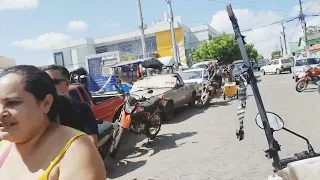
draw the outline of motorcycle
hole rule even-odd
[[[257,81],[254,75],[254,71],[248,57],[245,47],[244,37],[241,33],[237,20],[230,4],[226,8],[230,20],[243,58],[245,66],[245,70],[248,74],[248,78],[239,78],[241,79],[239,87],[239,107],[238,105],[237,115],[239,123],[239,128],[236,132],[236,136],[240,141],[244,139],[244,120],[246,105],[246,97],[247,85],[250,83],[259,113],[257,115],[255,119],[257,126],[264,130],[269,149],[265,150],[266,157],[273,160],[272,166],[274,167],[274,175],[269,176],[268,180],[286,180],[319,179],[320,175],[319,169],[320,161],[320,154],[316,153],[313,148],[308,139],[284,127],[284,122],[277,114],[270,112],[266,112],[263,103],[259,89],[257,85]],[[308,150],[300,153],[297,153],[292,157],[281,159],[278,152],[280,151],[280,146],[274,137],[273,133],[280,130],[282,129],[303,139],[307,142],[307,146]]]
[[[136,95],[123,93],[124,101],[121,113],[119,117],[115,122],[119,125],[119,129],[113,133],[114,140],[111,149],[110,157],[114,158],[119,148],[119,146],[123,133],[125,129],[136,135],[140,135],[144,134],[151,140],[155,139],[161,128],[162,123],[161,122],[165,112],[164,103],[165,99],[161,97],[155,96],[149,98],[145,98],[142,94],[142,97],[135,98]],[[149,90],[146,94],[152,94],[154,90]]]
[[[111,148],[113,141],[113,132],[118,130],[119,128],[120,127],[115,124],[101,120],[95,120],[97,121],[98,131],[98,143],[97,148],[102,158],[103,159],[112,152],[110,148]]]
[[[309,84],[313,84],[318,85],[318,83],[320,80],[320,68],[315,67],[313,68],[310,66],[308,66],[304,73],[300,74],[298,78],[300,78],[299,79],[296,85],[296,91],[298,92],[302,92],[306,89]]]
[[[201,95],[199,96],[199,100],[197,100],[198,102],[196,104],[201,107],[204,106],[209,105],[207,104],[211,101],[210,100],[217,96],[218,92],[217,91],[219,86],[218,82],[214,81],[206,80],[203,85],[203,89],[201,91]]]

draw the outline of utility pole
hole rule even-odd
[[[170,26],[172,42],[173,51],[174,59],[177,65],[180,63],[180,58],[178,56],[177,47],[175,35],[174,26],[174,17],[171,4],[171,0],[164,0],[167,2],[169,11],[170,19],[169,17],[170,21]]]
[[[283,55],[284,51],[283,53],[282,39],[280,35],[280,44],[281,52],[281,56],[284,57],[284,53]]]
[[[143,60],[146,60],[147,58],[146,46],[145,39],[144,28],[145,30],[144,26],[142,12],[141,4],[140,0],[137,0],[138,9],[139,21],[139,27],[141,35],[142,50],[143,54]],[[147,75],[149,78],[150,73],[148,67],[147,70]]]
[[[282,32],[284,43],[285,53],[286,57],[288,55],[287,48],[286,36],[285,32],[285,28],[283,22],[282,23]],[[283,58],[284,56],[283,51],[282,53]]]
[[[301,22],[304,35],[304,40],[306,44],[305,49],[307,58],[308,56],[309,58],[308,43],[307,45],[308,41],[307,34],[307,29],[305,20],[305,16],[303,12],[302,5],[302,4],[301,0],[299,0],[300,11],[299,15],[299,19]]]

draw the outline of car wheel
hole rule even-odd
[[[194,107],[196,102],[196,93],[194,92],[193,91],[192,96],[189,102],[188,103],[189,108],[190,107]]]
[[[281,73],[280,69],[276,69],[276,74],[280,75],[279,74]]]

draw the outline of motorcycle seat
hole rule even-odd
[[[162,99],[156,96],[153,96],[151,97],[145,101],[144,102],[140,102],[139,104],[146,109],[147,109],[153,106],[158,104],[161,100]]]
[[[113,124],[109,122],[105,121],[104,120],[102,124],[98,124],[98,140],[100,140],[104,137],[108,135],[112,132],[113,128]]]

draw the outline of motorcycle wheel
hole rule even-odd
[[[160,132],[162,123],[161,122],[161,117],[160,113],[157,113],[153,115],[150,120],[150,124],[147,129],[146,133],[147,137],[148,137],[152,140],[155,139],[159,132]]]
[[[124,128],[120,127],[120,128],[114,131],[113,134],[113,142],[110,148],[110,152],[109,157],[111,158],[115,158],[116,155],[118,151],[120,142],[121,139],[124,131]]]
[[[105,159],[109,152],[113,142],[112,138],[109,139],[109,140],[98,149],[100,155],[103,160]]]
[[[299,92],[303,92],[305,89],[306,91],[306,89],[308,85],[308,83],[303,81],[301,81],[297,83],[296,86],[296,91]]]
[[[209,92],[206,92],[202,93],[200,100],[203,106],[208,105],[210,97],[210,93]]]

